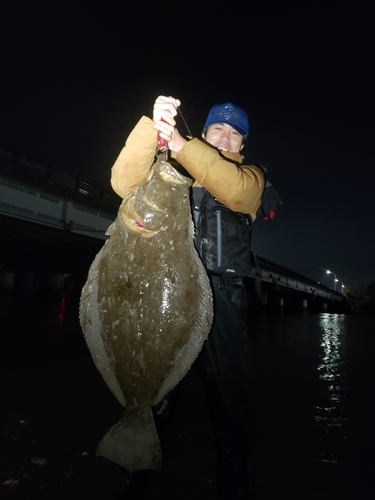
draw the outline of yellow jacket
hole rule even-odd
[[[265,182],[262,170],[254,165],[242,165],[243,156],[239,153],[229,153],[220,151],[197,138],[193,138],[176,154],[172,153],[172,157],[187,171],[194,180],[193,187],[204,187],[219,201],[229,208],[234,211],[250,214],[254,221],[257,209],[260,205]],[[111,170],[111,186],[122,199],[130,187],[139,183],[147,176],[154,161],[158,131],[154,128],[154,123],[150,118],[143,116],[132,131]]]

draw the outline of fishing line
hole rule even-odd
[[[189,136],[192,137],[192,134],[186,121],[180,109],[181,108],[177,108],[177,110],[181,118],[182,119],[187,131]]]

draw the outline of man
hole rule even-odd
[[[153,120],[143,116],[128,138],[125,146],[112,168],[111,183],[116,193],[123,197],[129,187],[139,182],[147,176],[154,159],[158,135],[167,141],[171,155],[188,173],[194,179],[193,188],[204,188],[222,204],[232,211],[249,215],[253,221],[260,206],[265,186],[265,179],[263,169],[254,165],[242,165],[243,158],[240,153],[244,146],[249,130],[247,114],[241,109],[229,103],[212,107],[207,118],[201,139],[195,138],[187,140],[177,131],[175,118],[180,101],[172,97],[161,96],[156,99],[153,110]],[[212,330],[197,361],[198,369],[204,383],[216,442],[217,456],[217,478],[219,499],[237,500],[250,498],[249,487],[250,474],[249,465],[248,399],[247,328],[247,303],[242,279],[228,279],[224,277],[211,276],[215,312]]]

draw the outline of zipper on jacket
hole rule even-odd
[[[222,237],[221,216],[221,212],[218,210],[216,213],[217,234],[217,263],[219,268],[221,268],[222,264],[222,245],[221,247],[222,241]]]

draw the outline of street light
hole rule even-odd
[[[341,294],[343,294],[343,289],[345,286],[341,280],[337,279],[335,279],[335,283],[340,281],[341,283]]]
[[[329,274],[333,274],[334,276],[334,289],[336,292],[336,282],[338,281],[336,277],[336,274],[333,272],[329,270],[327,270],[326,273]]]
[[[336,274],[333,272],[329,270],[327,270],[326,273],[328,274],[332,274],[334,277],[334,291],[336,291],[336,283],[340,281],[341,283],[341,294],[343,294],[343,291],[344,285],[342,281],[342,280],[337,279]]]

